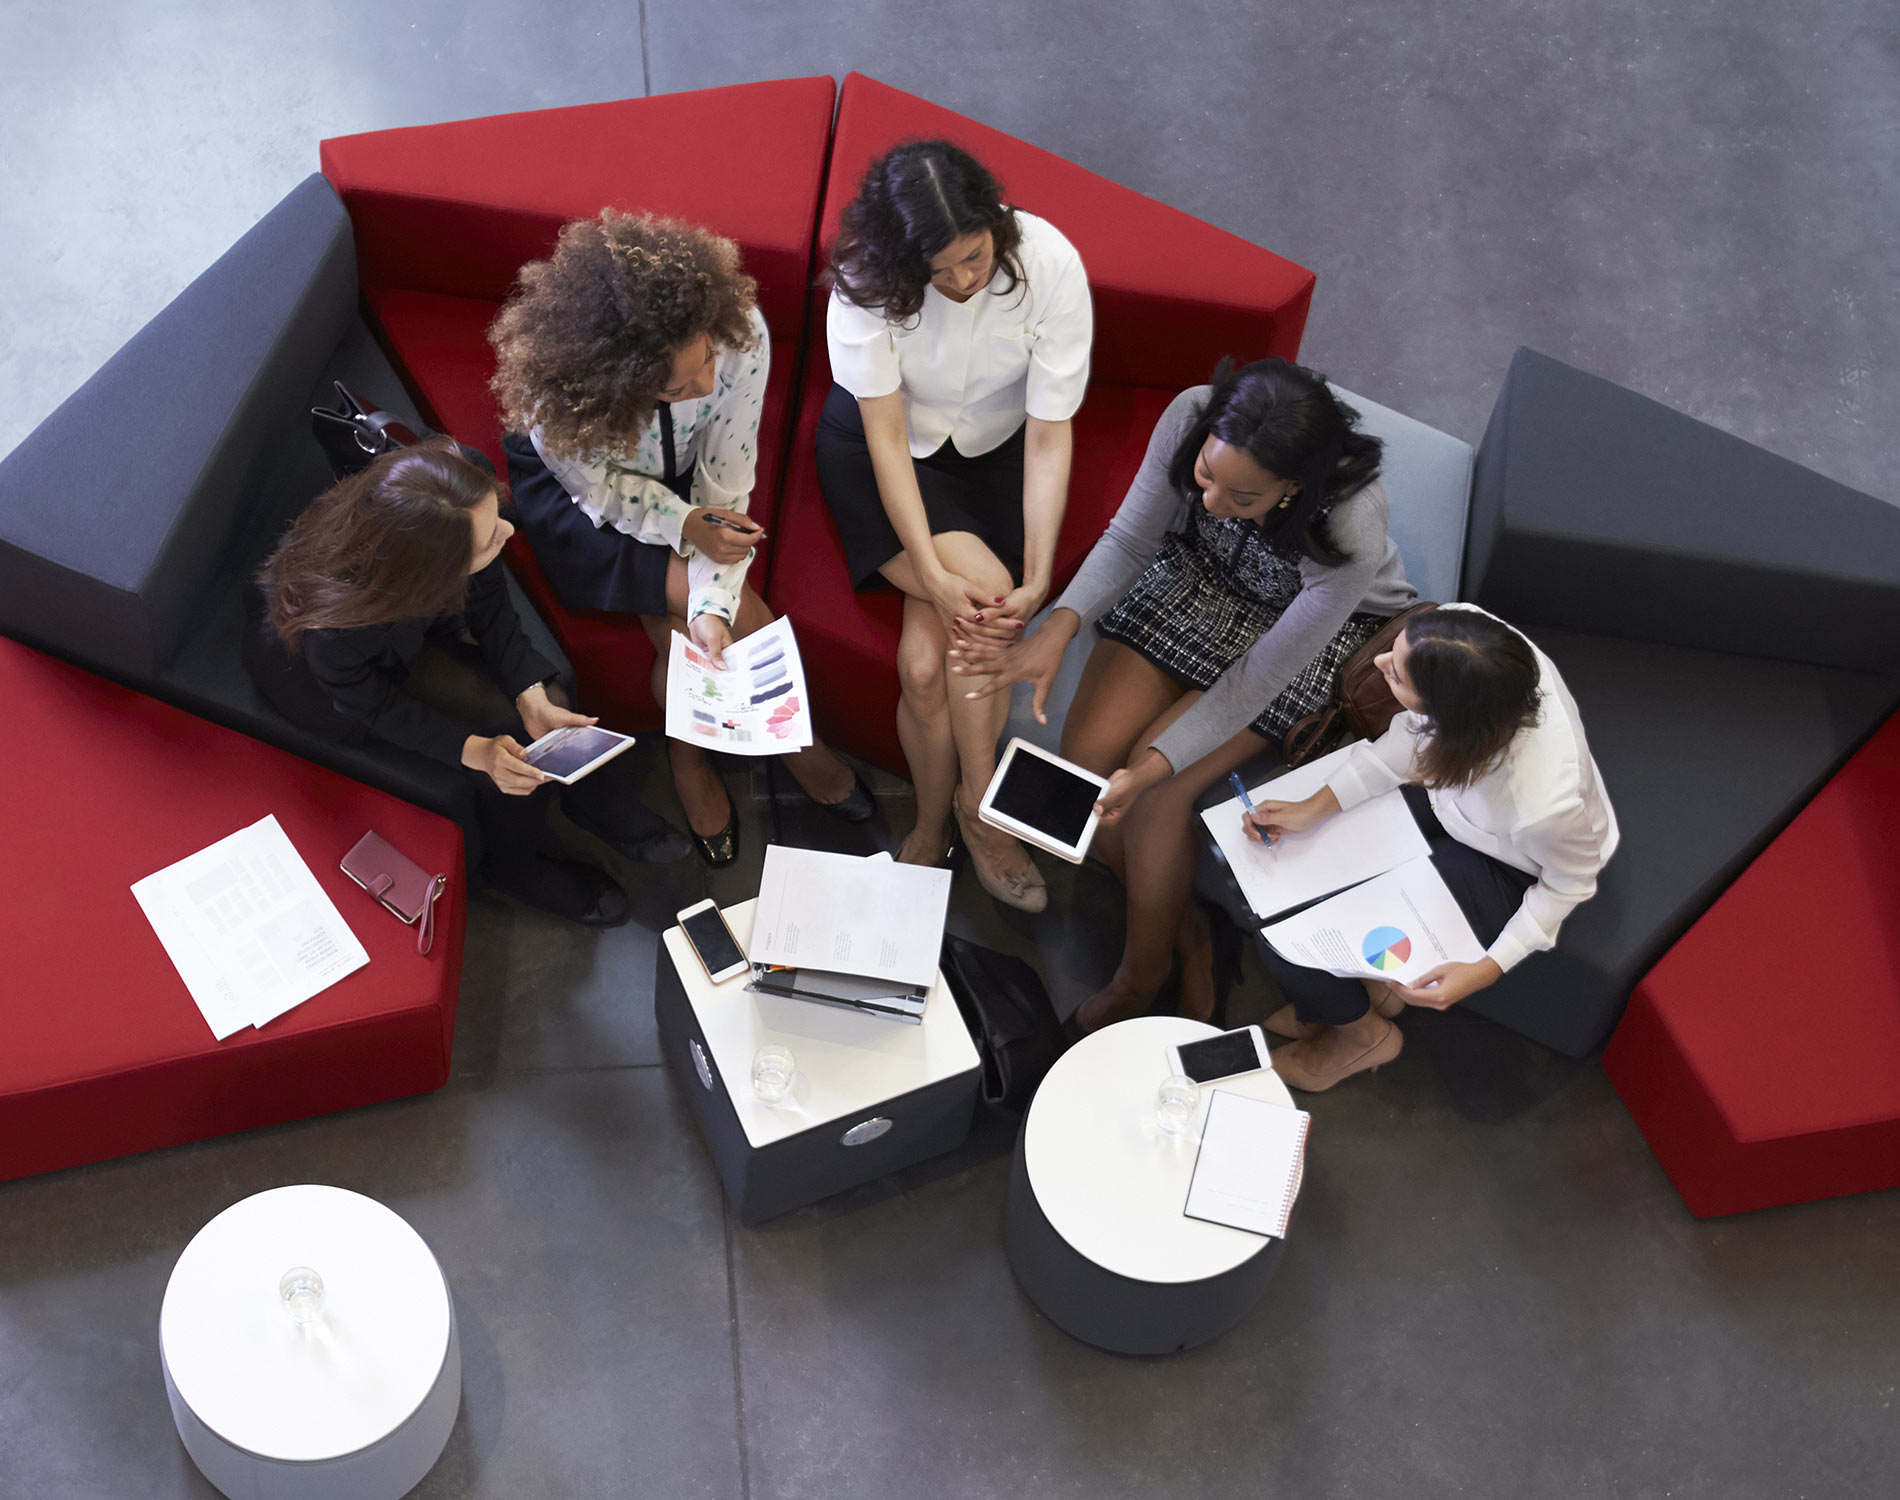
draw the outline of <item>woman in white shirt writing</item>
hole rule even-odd
[[[1512,627],[1474,606],[1446,605],[1413,617],[1378,664],[1402,710],[1379,740],[1357,745],[1324,787],[1299,803],[1264,802],[1246,820],[1252,838],[1305,833],[1342,810],[1403,785],[1428,836],[1434,865],[1487,951],[1478,961],[1441,964],[1410,985],[1344,978],[1294,964],[1265,949],[1266,962],[1291,1002],[1267,1020],[1268,1030],[1296,1040],[1275,1052],[1275,1069],[1294,1088],[1316,1092],[1399,1055],[1403,1036],[1392,1020],[1406,1004],[1444,1010],[1491,984],[1533,952],[1553,947],[1566,914],[1594,894],[1598,874],[1618,844],[1618,828],[1571,697],[1552,662]]]
[[[898,665],[901,688],[898,729],[917,791],[918,820],[897,857],[926,865],[946,857],[953,813],[984,889],[1004,903],[1033,913],[1046,906],[1046,886],[1023,845],[973,816],[991,776],[1008,698],[973,700],[947,690],[946,655],[955,639],[1013,640],[1047,596],[1071,470],[1071,419],[1086,391],[1093,326],[1087,279],[1075,249],[1051,224],[1005,204],[1000,184],[978,161],[947,141],[899,145],[867,168],[832,251],[827,334],[834,385],[817,430],[820,481],[839,528],[855,588],[894,586],[906,596]]]
[[[609,211],[564,227],[552,258],[529,264],[488,334],[499,359],[493,385],[511,431],[504,441],[513,496],[527,542],[564,607],[638,614],[656,649],[651,689],[663,705],[671,631],[684,634],[721,665],[724,647],[772,622],[772,612],[744,580],[754,549],[766,534],[748,517],[771,350],[753,279],[741,270],[735,244],[677,221]],[[727,865],[737,856],[737,813],[705,748],[669,738],[671,767],[699,855],[709,865]],[[827,747],[818,743],[787,757],[792,774],[814,799],[848,821],[864,821],[875,811],[869,791]]]

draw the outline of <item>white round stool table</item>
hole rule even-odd
[[[1057,1061],[1034,1097],[1017,1141],[1005,1214],[1005,1246],[1013,1272],[1027,1295],[1053,1323],[1087,1344],[1123,1354],[1164,1354],[1184,1351],[1229,1330],[1257,1304],[1278,1263],[1283,1241],[1184,1216],[1184,1207],[1210,1095],[1218,1087],[1291,1108],[1294,1102],[1278,1075],[1267,1069],[1204,1085],[1195,1117],[1179,1137],[1168,1137],[1154,1122],[1155,1091],[1172,1070],[1165,1049],[1218,1031],[1210,1025],[1177,1017],[1143,1017],[1115,1024],[1083,1038]]]
[[[363,1195],[330,1186],[298,1185],[268,1190],[233,1204],[205,1225],[187,1246],[170,1277],[160,1316],[161,1357],[170,1404],[183,1445],[206,1478],[231,1500],[396,1500],[421,1481],[445,1448],[460,1405],[460,1352],[452,1304],[443,1274],[424,1240],[395,1212]],[[279,1285],[286,1271],[311,1268],[322,1278],[321,1305],[298,1323]]]

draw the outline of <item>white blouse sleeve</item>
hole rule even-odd
[[[1068,421],[1081,406],[1088,385],[1093,329],[1092,301],[1081,258],[1064,242],[1065,251],[1051,285],[1036,288],[1037,306],[1026,386],[1026,415],[1050,422]]]
[[[760,425],[770,363],[769,338],[761,315],[753,312],[754,349],[736,354],[732,379],[698,434],[692,493],[694,506],[746,512],[756,473]],[[735,620],[740,593],[753,553],[736,564],[719,564],[685,544],[677,548],[688,555],[688,619],[710,612],[730,622]]]
[[[1554,947],[1561,924],[1571,911],[1595,894],[1598,876],[1606,858],[1602,833],[1593,823],[1581,799],[1572,798],[1530,823],[1511,831],[1510,844],[1538,864],[1538,882],[1529,888],[1519,908],[1488,949],[1488,955],[1506,972],[1535,951]]]
[[[601,453],[573,459],[554,456],[541,449],[539,426],[530,431],[530,438],[548,468],[574,502],[598,526],[608,526],[639,541],[664,544],[679,552],[682,548],[682,529],[689,507],[661,481],[642,474]]]
[[[901,369],[890,325],[880,314],[849,303],[834,288],[827,308],[827,345],[834,381],[855,396],[863,400],[888,395],[901,389]]]
[[[1333,772],[1326,783],[1344,810],[1404,784],[1412,769],[1421,719],[1416,713],[1403,711],[1394,716],[1386,732],[1376,740],[1355,742],[1344,762]]]

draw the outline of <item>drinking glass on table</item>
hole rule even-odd
[[[757,1050],[752,1065],[752,1087],[755,1094],[764,1104],[775,1105],[781,1103],[789,1093],[796,1074],[795,1060],[789,1049],[778,1045],[767,1045]]]
[[[1200,1100],[1200,1086],[1192,1079],[1182,1074],[1174,1074],[1164,1079],[1157,1090],[1154,1108],[1156,1125],[1166,1136],[1177,1137],[1187,1129],[1194,1116]]]

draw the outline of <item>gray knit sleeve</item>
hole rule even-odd
[[[1184,391],[1169,404],[1152,433],[1144,459],[1113,520],[1053,607],[1074,610],[1086,631],[1124,595],[1156,557],[1168,532],[1179,526],[1188,502],[1169,484],[1168,471],[1181,440],[1202,413],[1212,388],[1203,385]]]

